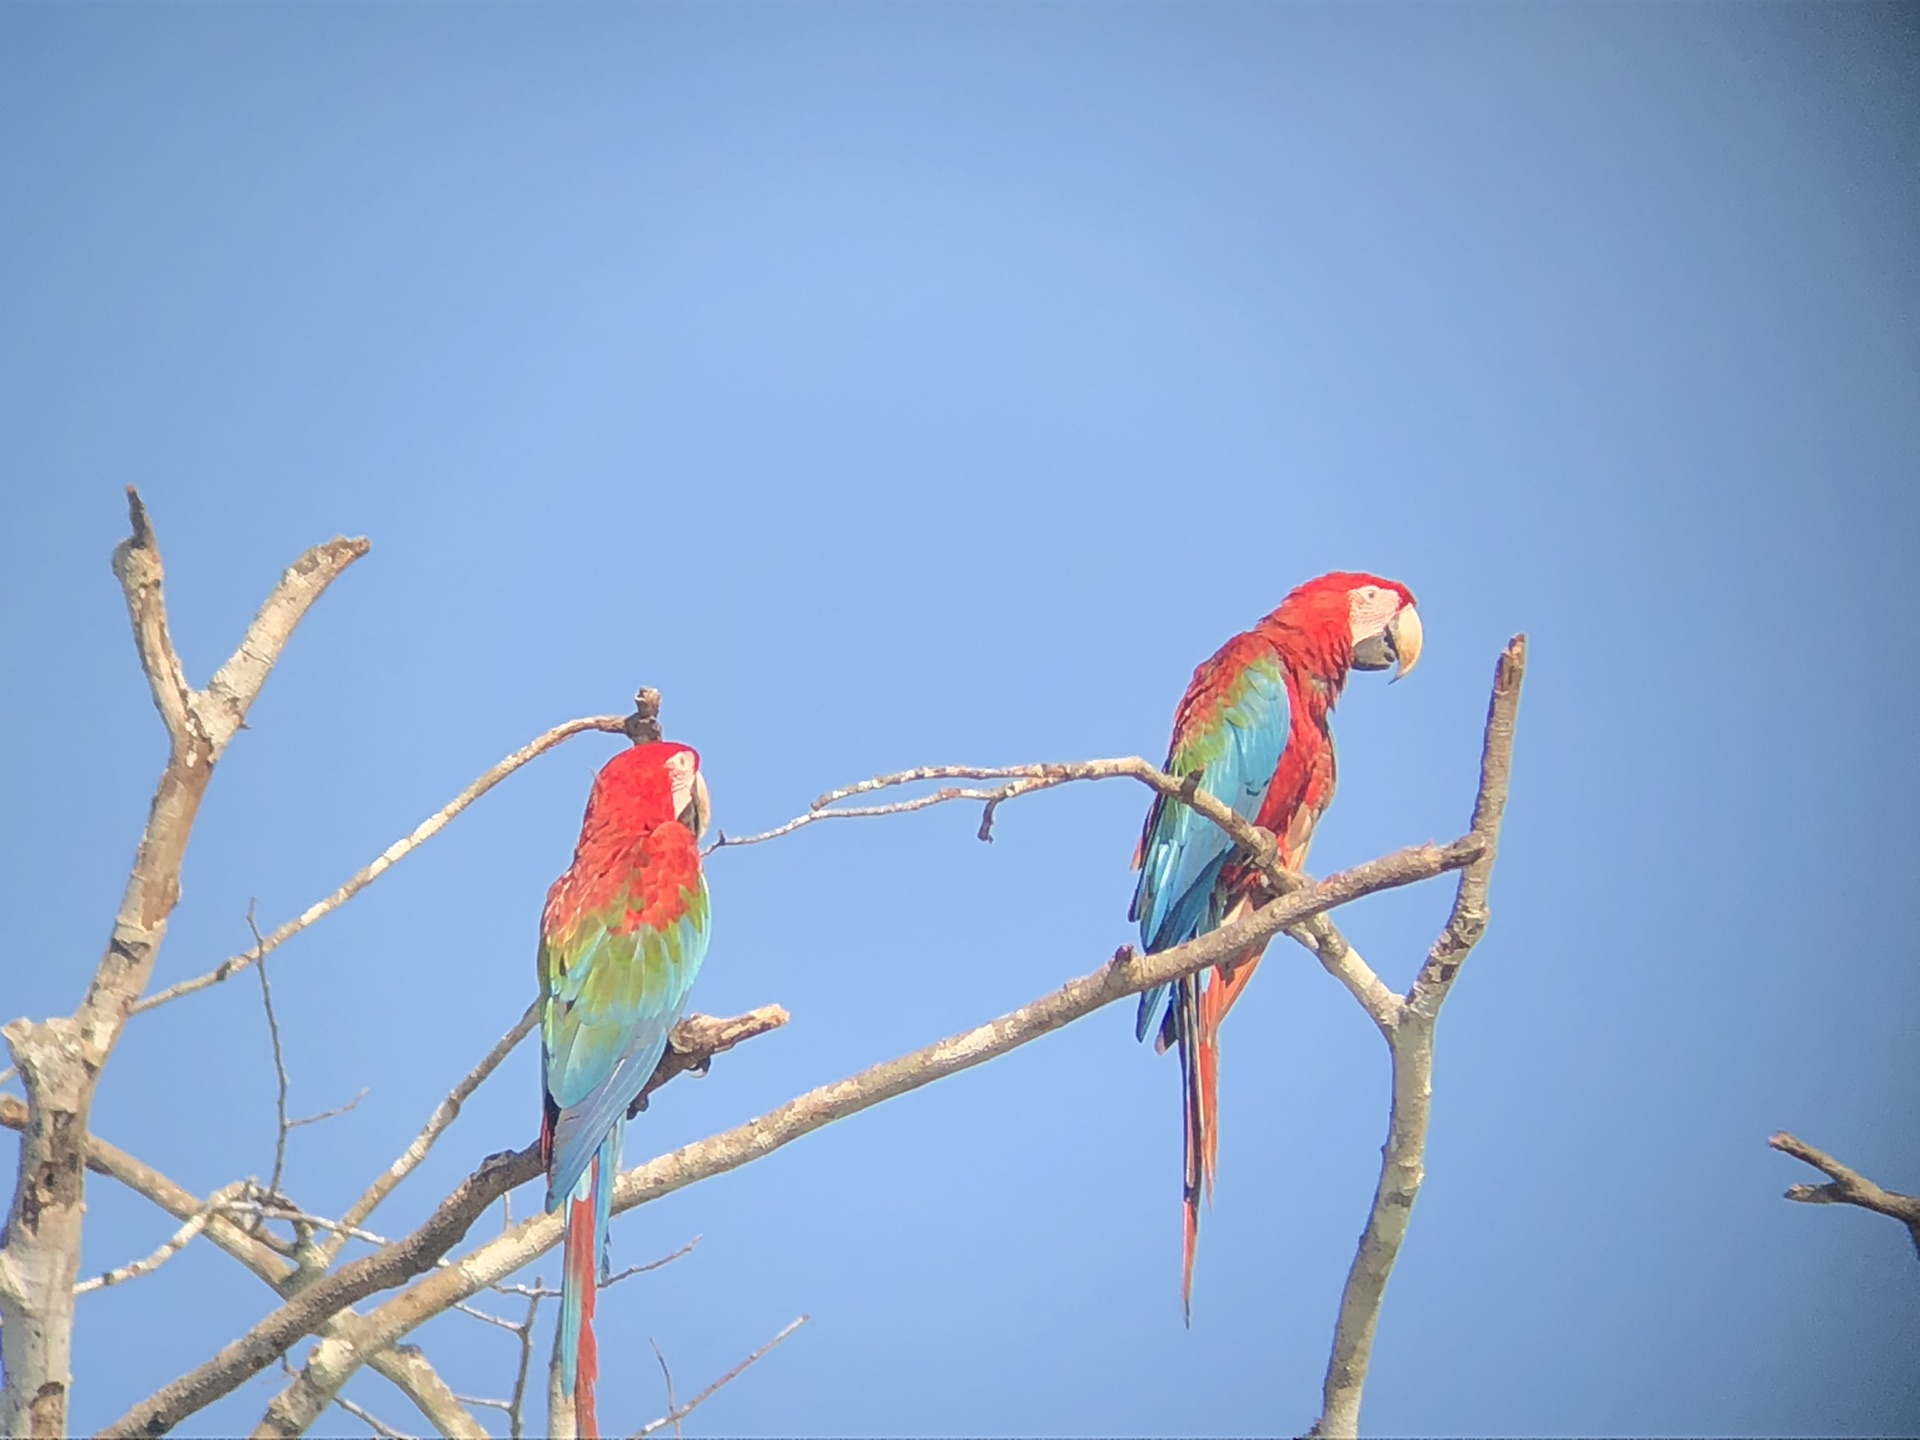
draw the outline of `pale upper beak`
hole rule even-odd
[[[696,840],[702,839],[711,819],[711,804],[709,792],[703,775],[696,771],[688,802],[676,818],[694,834]]]
[[[1423,645],[1423,628],[1415,606],[1409,605],[1400,609],[1388,623],[1386,632],[1389,643],[1398,660],[1398,666],[1392,679],[1397,680],[1411,673],[1418,661]]]
[[[1381,631],[1362,640],[1353,648],[1353,668],[1367,670],[1395,668],[1394,681],[1413,671],[1424,643],[1422,627],[1416,608],[1408,604],[1391,616]]]

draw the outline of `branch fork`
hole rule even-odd
[[[113,1175],[168,1209],[182,1224],[155,1253],[88,1282],[89,1288],[139,1279],[203,1234],[269,1282],[287,1302],[220,1353],[131,1410],[105,1434],[158,1434],[277,1361],[305,1334],[321,1339],[262,1417],[256,1435],[296,1435],[312,1425],[365,1364],[394,1380],[444,1434],[486,1433],[404,1337],[425,1320],[494,1287],[560,1239],[559,1217],[540,1213],[453,1259],[446,1257],[492,1200],[538,1175],[537,1147],[490,1156],[412,1234],[388,1243],[363,1227],[372,1210],[421,1162],[472,1092],[533,1027],[533,1008],[446,1098],[411,1145],[336,1222],[279,1205],[278,1184],[230,1186],[202,1200],[86,1132],[94,1086],[129,1015],[229,978],[358,893],[515,769],[574,735],[599,730],[641,742],[658,736],[658,692],[641,690],[632,717],[592,717],[557,727],[499,764],[325,899],[208,973],[142,1000],[178,891],[181,861],[206,784],[301,617],[368,545],[343,538],[312,548],[282,575],[235,651],[200,692],[190,687],[169,634],[158,542],[140,497],[129,490],[130,535],[114,553],[136,647],[171,746],[116,922],[84,1002],[72,1017],[0,1027],[25,1082],[26,1103],[0,1094],[0,1124],[21,1132],[21,1165],[0,1259],[0,1334],[8,1385],[0,1401],[0,1433],[64,1434],[85,1169]],[[1506,792],[1526,641],[1516,636],[1497,667],[1471,829],[1451,844],[1415,846],[1318,881],[1280,868],[1277,840],[1198,788],[1198,777],[1172,777],[1139,757],[1011,767],[934,766],[877,777],[818,797],[806,813],[765,834],[717,838],[711,849],[759,843],[823,820],[903,813],[959,799],[982,804],[979,838],[988,842],[1003,802],[1071,782],[1129,777],[1219,825],[1268,883],[1266,899],[1208,936],[1151,956],[1123,947],[1108,964],[1013,1012],[804,1095],[749,1122],[624,1172],[614,1189],[616,1213],[752,1161],[822,1126],[1004,1053],[1114,1001],[1260,948],[1283,931],[1312,952],[1370,1014],[1389,1044],[1394,1104],[1374,1203],[1341,1304],[1315,1435],[1354,1435],[1378,1310],[1422,1180],[1436,1015],[1487,923],[1486,895]],[[1328,912],[1361,896],[1453,871],[1461,876],[1450,916],[1406,994],[1390,991],[1335,927]],[[712,1054],[785,1023],[786,1012],[773,1006],[730,1020],[687,1017],[646,1090],[706,1067]],[[1902,1219],[1920,1242],[1920,1200],[1887,1192],[1786,1135],[1773,1143],[1827,1171],[1832,1183],[1790,1190],[1796,1201],[1858,1204]],[[973,781],[898,801],[849,806],[845,801],[928,779]],[[798,1320],[708,1390],[647,1429],[670,1425],[801,1324]],[[520,1374],[508,1412],[517,1433],[529,1355],[524,1332]],[[301,1235],[297,1245],[258,1226],[259,1218],[289,1219]],[[342,1247],[354,1236],[375,1250],[335,1269]],[[395,1286],[399,1292],[362,1314],[355,1303]],[[281,1067],[281,1145],[289,1128]]]
[[[1784,1131],[1769,1137],[1770,1147],[1804,1162],[1830,1176],[1829,1183],[1817,1185],[1802,1183],[1788,1187],[1783,1198],[1799,1203],[1851,1205],[1893,1218],[1906,1226],[1917,1250],[1920,1254],[1920,1197],[1889,1191],[1823,1151]]]
[[[95,1086],[129,1014],[144,991],[180,892],[179,877],[188,839],[214,766],[237,731],[295,627],[326,588],[370,547],[364,539],[337,539],[312,548],[281,576],[235,651],[204,692],[192,690],[170,636],[164,594],[164,568],[151,522],[137,492],[128,488],[130,534],[114,552],[113,568],[122,585],[135,646],[171,745],[116,919],[84,1001],[69,1021],[14,1022],[1,1031],[24,1080],[27,1111],[18,1175],[1,1255],[10,1283],[0,1287],[0,1353],[7,1383],[0,1395],[0,1434],[63,1434],[67,1427],[74,1297],[80,1252],[87,1129]]]

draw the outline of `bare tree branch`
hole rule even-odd
[[[269,1231],[254,1235],[161,1173],[97,1136],[87,1137],[87,1166],[94,1172],[114,1179],[184,1221],[206,1213],[203,1234],[284,1296],[298,1286],[303,1274],[283,1255],[293,1248]],[[444,1436],[485,1435],[484,1428],[455,1401],[452,1393],[417,1347],[400,1345],[373,1355],[369,1365],[397,1386]],[[26,1106],[12,1097],[0,1096],[0,1127],[21,1131],[26,1125]],[[329,1333],[337,1318],[320,1332]]]
[[[615,1188],[613,1210],[619,1213],[705,1179],[738,1168],[830,1123],[1005,1053],[1113,1002],[1257,947],[1283,929],[1367,894],[1428,879],[1469,864],[1485,848],[1481,838],[1470,836],[1444,846],[1413,846],[1297,890],[1196,941],[1145,957],[1124,947],[1103,967],[1008,1015],[810,1092],[756,1119],[623,1173]],[[543,1213],[522,1222],[412,1285],[315,1347],[298,1379],[273,1400],[255,1436],[295,1436],[311,1425],[371,1349],[392,1344],[425,1320],[508,1276],[560,1241],[561,1216]],[[530,1149],[492,1159],[492,1185],[510,1188],[538,1174],[538,1156]],[[176,1419],[180,1411],[155,1408],[156,1396],[117,1423],[110,1434],[142,1433],[150,1413]],[[482,1182],[486,1166],[469,1183]]]
[[[681,1436],[680,1418],[674,1384],[669,1365],[657,1341],[650,1337],[649,1343],[655,1354],[662,1373],[668,1410],[668,1419],[674,1424],[676,1440]],[[657,1429],[660,1422],[656,1422]]]
[[[396,1345],[380,1352],[371,1363],[372,1367],[405,1395],[442,1436],[453,1440],[487,1440],[489,1432],[464,1406],[416,1345]],[[323,1326],[319,1333],[324,1337],[334,1334],[341,1321],[360,1318],[350,1310]]]
[[[88,1293],[97,1289],[111,1287],[153,1272],[183,1249],[202,1232],[225,1201],[235,1198],[249,1188],[244,1181],[219,1190],[199,1209],[165,1242],[145,1258],[82,1282],[76,1286],[76,1294]]]
[[[1278,846],[1272,834],[1246,820],[1217,798],[1199,788],[1200,774],[1173,777],[1138,756],[1076,762],[990,767],[947,765],[925,766],[866,779],[816,797],[808,812],[768,831],[742,837],[718,836],[707,851],[767,842],[818,821],[905,813],[953,801],[979,801],[986,805],[978,835],[984,841],[991,840],[991,824],[995,809],[1009,799],[1070,783],[1132,777],[1162,795],[1184,803],[1222,829],[1240,845],[1253,867],[1262,871],[1280,894],[1299,887],[1305,880],[1277,866]],[[989,789],[949,787],[903,801],[873,806],[835,808],[843,799],[935,779],[1002,780],[1003,784]]]
[[[609,1275],[597,1282],[597,1289],[605,1290],[632,1277],[657,1270],[691,1253],[705,1237],[696,1235],[693,1239],[671,1252],[652,1261],[636,1264]],[[501,1282],[485,1287],[504,1295],[516,1295],[532,1298],[560,1298],[560,1288],[547,1286],[537,1277],[533,1285]]]
[[[1309,1434],[1341,1440],[1357,1435],[1360,1407],[1384,1291],[1407,1231],[1411,1210],[1424,1178],[1424,1149],[1429,1128],[1434,1028],[1438,1013],[1466,957],[1486,929],[1486,897],[1508,790],[1514,727],[1526,659],[1525,636],[1515,636],[1498,661],[1485,731],[1480,780],[1469,835],[1481,843],[1475,858],[1463,868],[1451,913],[1406,997],[1390,1009],[1382,1003],[1378,978],[1348,984],[1387,1037],[1392,1064],[1392,1106],[1380,1177],[1368,1220],[1342,1296],[1323,1392],[1322,1412]],[[1333,931],[1306,941],[1326,963]],[[1353,974],[1357,959],[1341,940],[1345,968]]]
[[[394,1188],[423,1161],[437,1139],[457,1118],[464,1103],[531,1031],[538,1020],[539,1008],[536,1001],[466,1077],[462,1079],[439,1105],[414,1141],[368,1188],[342,1216],[342,1223],[353,1227],[362,1224]],[[346,1235],[340,1234],[320,1246],[325,1261],[330,1265],[345,1245]]]
[[[1807,1163],[1830,1177],[1830,1183],[1822,1185],[1796,1184],[1784,1191],[1784,1197],[1794,1202],[1817,1204],[1841,1203],[1863,1208],[1898,1220],[1907,1227],[1916,1249],[1920,1254],[1920,1197],[1889,1191],[1822,1151],[1786,1132],[1779,1132],[1770,1137],[1768,1143],[1772,1148]]]
[[[573,720],[549,730],[486,771],[439,810],[365,866],[331,894],[272,931],[252,949],[235,954],[210,971],[168,987],[139,1002],[134,1011],[140,1013],[227,980],[348,901],[442,829],[470,805],[519,768],[571,738],[589,732],[621,734],[627,719],[616,716],[596,716]]]
[[[308,1282],[287,1295],[286,1303],[201,1365],[149,1397],[100,1433],[111,1436],[159,1435],[275,1362],[296,1340],[335,1321],[322,1345],[364,1332],[367,1317],[342,1312],[360,1300],[438,1267],[443,1257],[494,1199],[541,1173],[537,1145],[489,1157],[456,1188],[415,1232]],[[700,1015],[685,1017],[675,1029],[676,1049],[697,1053],[705,1036],[719,1035],[734,1045],[743,1033],[765,1033],[767,1012],[778,1012],[778,1007],[769,1007],[751,1017],[759,1023],[742,1026],[750,1017],[722,1020]],[[375,1350],[386,1348],[401,1337],[398,1333],[370,1348],[354,1343],[355,1369]],[[337,1384],[291,1434],[309,1427],[339,1392]],[[476,1287],[451,1298],[443,1309],[484,1287]],[[289,1390],[309,1389],[299,1379]],[[502,1279],[516,1266],[488,1278]],[[680,1065],[672,1073],[693,1067]]]
[[[640,1440],[672,1424],[678,1436],[680,1424],[693,1410],[763,1357],[808,1321],[811,1316],[803,1314],[734,1367],[706,1387],[683,1406],[673,1408],[671,1375],[667,1374],[667,1391],[669,1399],[669,1413],[635,1432],[631,1440]],[[666,1369],[665,1359],[662,1354],[659,1360],[664,1373]],[[655,1345],[656,1356],[661,1354]]]
[[[681,1073],[705,1074],[713,1056],[788,1023],[788,1012],[780,1005],[767,1005],[723,1021],[707,1016],[690,1016],[672,1031],[667,1047],[653,1073],[628,1110],[630,1118],[646,1108],[650,1095]]]
[[[370,1092],[368,1088],[363,1086],[356,1094],[341,1104],[313,1114],[289,1119],[287,1123],[289,1130],[319,1124],[354,1111]]]
[[[260,985],[263,1007],[267,1023],[276,1078],[276,1110],[277,1126],[274,1158],[267,1189],[272,1194],[279,1194],[284,1176],[286,1153],[290,1126],[288,1116],[289,1077],[286,1071],[281,1033],[273,1003],[271,987],[262,949],[262,939],[255,920],[255,904],[249,901],[247,922],[256,944],[254,963]]]
[[[542,1296],[538,1292],[528,1296],[528,1304],[519,1339],[519,1351],[514,1385],[509,1398],[508,1410],[511,1440],[522,1440],[524,1432],[524,1405],[534,1349],[533,1332]],[[535,1276],[535,1292],[542,1288],[542,1278]]]
[[[1399,1023],[1405,1002],[1383,982],[1326,915],[1318,915],[1288,930],[1289,936],[1313,953],[1327,971],[1346,987],[1390,1042]]]
[[[136,648],[155,703],[170,738],[177,743],[192,732],[193,693],[171,639],[164,597],[164,572],[155,535],[143,503],[136,490],[129,485],[127,492],[131,534],[114,551],[112,565],[123,589]]]
[[[113,568],[122,584],[138,654],[171,746],[108,942],[82,1004],[72,1017],[42,1021],[18,1020],[0,1029],[26,1085],[28,1116],[0,1263],[0,1355],[7,1381],[0,1395],[0,1433],[40,1436],[65,1433],[70,1390],[73,1307],[81,1240],[87,1127],[95,1087],[129,1014],[145,989],[179,894],[179,875],[191,830],[214,767],[238,729],[274,662],[309,607],[369,546],[365,540],[338,539],[308,550],[280,579],[248,631],[241,648],[218,673],[219,691],[191,691],[169,634],[164,596],[164,569],[152,526],[137,493],[128,489],[131,534],[115,551]]]
[[[339,1408],[364,1422],[380,1440],[414,1440],[405,1433],[389,1425],[344,1396],[335,1398],[335,1403]]]

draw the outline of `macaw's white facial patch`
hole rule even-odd
[[[697,761],[693,752],[682,750],[667,758],[666,765],[671,781],[673,810],[677,816],[685,811],[694,793],[697,770]]]
[[[1351,639],[1356,644],[1365,639],[1380,634],[1397,611],[1401,603],[1399,594],[1382,586],[1365,585],[1350,591],[1350,615]]]

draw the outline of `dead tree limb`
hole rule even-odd
[[[331,1338],[360,1335],[368,1320],[347,1308],[367,1297],[434,1269],[494,1199],[541,1174],[537,1145],[487,1157],[414,1232],[289,1291],[285,1303],[207,1361],[142,1402],[100,1433],[112,1436],[160,1435],[272,1364],[304,1335],[319,1332]],[[786,1023],[786,1012],[776,1005],[726,1020],[700,1015],[685,1017],[676,1028],[670,1052],[709,1056]],[[663,1058],[668,1078],[696,1066]],[[360,1363],[392,1343],[383,1342],[369,1350],[356,1350]],[[319,1409],[323,1411],[339,1391],[336,1385]],[[319,1410],[304,1423],[311,1426]]]
[[[1821,1185],[1797,1184],[1786,1189],[1784,1196],[1791,1201],[1814,1204],[1848,1204],[1893,1218],[1906,1226],[1918,1253],[1920,1249],[1920,1197],[1889,1191],[1822,1151],[1786,1132],[1780,1132],[1770,1137],[1768,1143],[1772,1148],[1807,1163],[1830,1177],[1830,1183]]]
[[[683,1405],[677,1405],[674,1400],[670,1372],[667,1376],[668,1413],[634,1432],[629,1440],[642,1440],[672,1424],[678,1436],[680,1424],[692,1411],[762,1358],[810,1320],[810,1316],[803,1313],[778,1333]],[[663,1354],[659,1359],[664,1373],[667,1369]],[[656,1355],[661,1355],[656,1345]]]
[[[538,1021],[539,1005],[536,1001],[476,1066],[443,1099],[417,1137],[397,1159],[377,1177],[341,1217],[342,1226],[357,1227],[365,1223],[380,1203],[424,1160],[437,1140],[458,1116],[464,1103],[531,1031]],[[330,1265],[344,1247],[348,1238],[345,1230],[336,1232],[317,1247],[321,1262]]]
[[[739,1168],[824,1126],[1010,1051],[1114,1002],[1260,946],[1284,928],[1369,894],[1426,880],[1470,864],[1485,848],[1482,839],[1471,835],[1448,845],[1413,846],[1298,889],[1193,942],[1146,957],[1124,948],[1102,967],[1007,1015],[803,1095],[754,1120],[626,1171],[616,1185],[612,1207],[617,1214],[706,1179]],[[317,1420],[369,1353],[399,1340],[421,1323],[512,1274],[560,1241],[563,1222],[558,1214],[541,1214],[519,1224],[421,1279],[317,1345],[296,1379],[274,1398],[254,1434],[263,1438],[300,1435]],[[116,1423],[109,1435],[150,1434],[155,1417],[174,1424],[183,1412],[156,1406],[157,1396]],[[538,1173],[537,1154],[529,1150],[498,1158],[500,1182],[518,1184]],[[247,1376],[225,1370],[231,1385]]]
[[[212,1196],[205,1202],[158,1170],[99,1137],[88,1136],[86,1164],[91,1172],[116,1180],[176,1218],[188,1221],[199,1215],[208,1216],[200,1233],[284,1296],[302,1283],[302,1273],[279,1249],[286,1243],[265,1230],[252,1234],[246,1226],[214,1209]],[[454,1397],[450,1389],[419,1350],[403,1346],[381,1352],[370,1359],[370,1366],[400,1389],[443,1436],[485,1436],[485,1429]],[[0,1096],[0,1127],[22,1131],[26,1124],[26,1106],[12,1096]],[[330,1326],[354,1314],[348,1310],[343,1317],[335,1317]]]
[[[335,579],[370,549],[365,539],[336,539],[309,550],[285,572],[251,623],[239,647],[202,691],[191,689],[168,631],[162,560],[151,524],[138,493],[128,488],[130,535],[114,552],[113,568],[122,585],[139,658],[171,746],[107,945],[80,1008],[71,1016],[42,1021],[17,1020],[0,1029],[25,1084],[28,1114],[0,1266],[0,1344],[7,1384],[0,1394],[0,1433],[37,1436],[65,1434],[70,1393],[73,1307],[82,1228],[87,1125],[97,1080],[149,978],[179,894],[179,876],[190,833],[214,767],[243,722],[271,668],[305,613]]]
[[[455,797],[325,897],[256,941],[255,946],[231,956],[208,972],[177,983],[141,1000],[133,1009],[138,1014],[226,980],[248,968],[296,934],[337,909],[449,824],[452,820],[516,770],[569,739],[588,732],[622,734],[629,717],[597,716],[573,720],[552,728],[485,771]]]
[[[1321,1414],[1309,1434],[1335,1440],[1357,1436],[1360,1407],[1384,1292],[1407,1231],[1413,1205],[1424,1178],[1424,1153],[1430,1118],[1435,1021],[1456,977],[1489,922],[1486,899],[1508,789],[1514,728],[1526,657],[1525,636],[1510,641],[1497,664],[1484,737],[1480,779],[1469,835],[1480,843],[1477,855],[1462,871],[1451,914],[1405,997],[1394,996],[1334,934],[1306,926],[1295,936],[1346,982],[1387,1038],[1392,1065],[1392,1107],[1378,1186],[1341,1301],[1325,1382]]]

